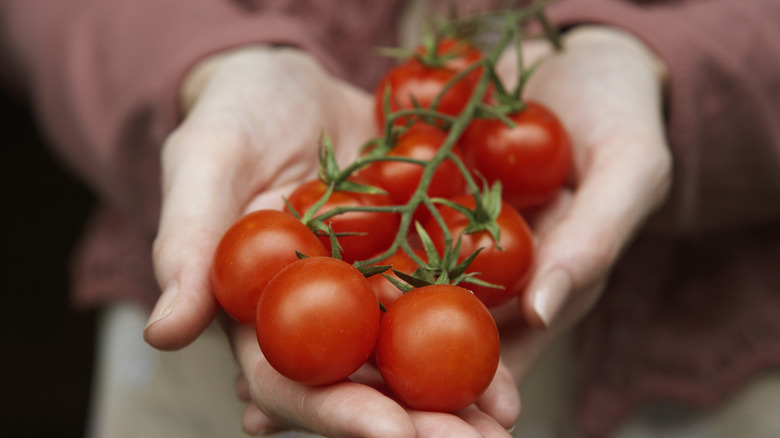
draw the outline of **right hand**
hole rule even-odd
[[[613,267],[634,237],[644,226],[649,216],[664,205],[672,183],[672,155],[667,141],[663,117],[663,88],[667,68],[644,42],[625,31],[604,26],[580,26],[564,34],[564,50],[556,53],[547,42],[531,41],[522,48],[527,62],[545,58],[526,84],[525,97],[544,104],[556,113],[569,131],[574,156],[571,180],[553,201],[528,217],[537,239],[537,258],[535,270],[520,304],[523,319],[527,324],[518,322],[517,308],[507,309],[502,333],[503,357],[510,364],[514,377],[521,382],[546,349],[587,314],[600,297]],[[509,51],[502,65],[504,74],[516,74],[514,52]]]

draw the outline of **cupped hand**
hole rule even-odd
[[[244,431],[252,436],[292,429],[312,431],[327,437],[408,438],[422,437],[429,438],[467,437],[508,438],[512,435],[506,430],[513,425],[520,411],[520,402],[515,382],[507,368],[501,364],[491,385],[475,404],[453,414],[411,410],[398,403],[387,391],[376,368],[367,364],[346,381],[319,387],[309,387],[287,379],[274,370],[258,350],[254,329],[237,324],[232,324],[232,337],[237,358],[242,372],[237,381],[237,394],[247,404],[242,419]]]
[[[504,333],[505,355],[518,380],[531,368],[536,357],[565,330],[581,319],[597,300],[618,257],[650,215],[663,204],[671,185],[672,163],[670,151],[665,138],[662,104],[663,85],[665,72],[663,65],[640,40],[620,30],[599,26],[581,26],[565,34],[563,52],[555,53],[544,43],[528,43],[523,50],[526,60],[543,59],[525,86],[525,98],[545,104],[559,116],[570,134],[573,151],[573,171],[568,185],[555,200],[541,210],[528,216],[538,240],[538,256],[534,274],[521,301],[522,312],[530,326],[516,331],[517,336]],[[508,58],[502,66],[511,73],[514,61]]]
[[[161,217],[154,247],[154,262],[158,282],[163,291],[145,331],[145,338],[152,346],[162,349],[176,349],[189,344],[213,319],[219,309],[209,285],[209,274],[212,254],[224,231],[244,213],[261,208],[282,208],[282,194],[295,184],[316,175],[318,164],[318,147],[320,136],[325,132],[333,138],[342,159],[351,158],[373,131],[369,108],[369,98],[360,91],[332,78],[309,56],[290,48],[251,47],[233,51],[207,59],[193,69],[183,86],[183,101],[187,115],[181,125],[167,140],[162,150],[163,192]]]
[[[204,60],[190,74],[184,84],[183,104],[188,116],[167,141],[162,152],[163,182],[163,204],[159,230],[154,249],[154,263],[162,294],[152,314],[144,334],[146,341],[157,349],[178,349],[193,341],[219,312],[209,285],[210,259],[224,231],[242,214],[261,208],[281,208],[282,196],[302,181],[313,178],[318,168],[318,143],[324,132],[333,139],[338,159],[345,162],[355,158],[361,145],[375,134],[370,96],[329,75],[310,56],[291,48],[249,47]],[[356,374],[355,381],[314,388],[297,384],[279,375],[262,356],[252,328],[230,323],[233,346],[244,377],[241,392],[248,405],[242,422],[247,432],[258,433],[269,429],[300,428],[330,436],[402,437],[429,436],[508,436],[507,430],[519,415],[520,404],[515,382],[503,366],[486,394],[474,405],[454,415],[408,411],[376,388],[376,372]]]

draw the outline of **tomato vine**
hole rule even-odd
[[[346,378],[375,351],[378,370],[392,391],[408,405],[427,410],[453,411],[471,405],[492,380],[499,358],[498,332],[487,307],[503,303],[521,294],[534,263],[533,235],[520,212],[540,207],[558,192],[570,167],[569,140],[556,116],[537,102],[524,101],[521,90],[534,70],[523,65],[522,45],[530,21],[535,21],[555,47],[561,48],[559,35],[544,14],[545,1],[527,7],[441,21],[413,52],[391,51],[405,59],[378,84],[373,97],[380,135],[365,142],[360,154],[342,167],[337,161],[332,140],[325,132],[318,143],[320,167],[317,180],[303,182],[285,200],[287,212],[259,213],[240,219],[224,236],[212,265],[212,287],[224,310],[240,322],[256,324],[259,343],[270,364],[286,377],[311,385],[327,384]],[[517,85],[509,91],[496,72],[496,62],[512,44],[517,52]],[[498,25],[498,35],[483,51],[477,37]],[[272,245],[282,235],[289,244]],[[262,223],[269,216],[276,222]]]
[[[462,35],[462,29],[472,29],[502,21],[500,36],[491,51],[457,71],[440,89],[427,108],[412,99],[414,107],[391,110],[389,85],[381,90],[382,106],[387,117],[383,119],[382,136],[368,141],[363,149],[368,151],[341,169],[337,165],[332,143],[326,135],[321,143],[321,169],[319,177],[329,188],[320,200],[300,217],[315,232],[327,233],[325,222],[335,216],[351,212],[375,212],[400,214],[401,218],[395,238],[389,246],[372,257],[354,262],[356,266],[367,266],[388,258],[401,249],[421,268],[416,277],[402,274],[405,281],[420,284],[435,282],[456,284],[465,280],[477,284],[486,285],[481,280],[463,274],[464,267],[456,263],[452,253],[458,249],[456,237],[451,235],[438,211],[438,205],[453,205],[446,199],[428,196],[427,190],[436,171],[447,159],[455,164],[465,181],[468,191],[476,200],[473,212],[461,206],[455,207],[470,218],[473,225],[465,229],[466,234],[486,229],[497,243],[500,238],[500,230],[494,221],[500,210],[501,181],[496,181],[488,188],[484,181],[477,181],[470,166],[454,152],[464,134],[476,119],[496,120],[512,129],[516,124],[510,116],[523,111],[527,105],[521,96],[523,86],[533,70],[524,68],[522,58],[523,23],[535,18],[541,25],[547,38],[557,47],[561,47],[557,32],[547,19],[541,2],[520,10],[496,11],[466,18],[439,22],[436,33],[427,36],[415,52],[397,51],[392,53],[434,68],[443,68],[457,56],[473,48]],[[383,193],[381,188],[369,184],[350,181],[352,176],[375,163],[390,161],[408,163],[423,168],[419,183],[408,201],[401,205],[375,206],[342,206],[314,215],[334,192]],[[426,123],[444,127],[447,131],[446,138],[435,155],[426,160],[389,155],[399,138],[416,123]],[[437,109],[444,96],[457,84],[475,73],[479,73],[462,110],[456,115],[445,114]],[[415,213],[421,207],[427,209],[444,232],[444,246],[442,255],[432,251],[426,237],[414,223]],[[518,84],[511,90],[507,90],[495,70],[497,60],[510,44],[514,44],[518,61]],[[409,236],[414,234],[422,238],[427,257],[425,261],[410,242]],[[437,49],[445,38],[450,42],[449,52]],[[489,202],[495,210],[491,216],[484,213]],[[336,238],[345,236],[336,232]]]

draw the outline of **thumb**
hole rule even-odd
[[[195,339],[213,320],[219,309],[210,287],[209,275],[212,255],[224,231],[235,221],[241,209],[233,181],[240,180],[241,166],[234,163],[240,153],[241,138],[231,138],[231,132],[237,133],[241,130],[213,129],[204,121],[183,123],[167,140],[162,153],[163,177],[162,208],[158,234],[154,243],[154,263],[157,280],[163,292],[152,313],[144,333],[145,340],[156,349],[169,350],[182,348]]]

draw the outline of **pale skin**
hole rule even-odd
[[[652,212],[662,205],[671,182],[671,157],[664,136],[661,108],[664,70],[652,52],[635,38],[623,32],[596,26],[577,28],[566,35],[564,53],[554,54],[547,44],[527,44],[524,52],[527,59],[546,58],[526,87],[526,96],[548,105],[561,117],[573,140],[575,164],[570,184],[547,208],[530,218],[538,243],[538,259],[534,274],[522,301],[496,310],[503,338],[502,363],[492,385],[475,405],[453,414],[410,411],[379,391],[376,370],[365,366],[352,381],[312,389],[287,380],[274,371],[262,357],[252,328],[229,324],[233,347],[242,372],[236,390],[246,406],[242,421],[245,432],[255,435],[287,428],[303,429],[334,437],[506,437],[521,411],[517,386],[544,350],[584,315],[599,296],[609,272],[620,253]],[[144,335],[153,347],[168,350],[181,348],[197,337],[219,312],[207,280],[212,254],[223,232],[243,213],[261,208],[280,208],[282,195],[317,172],[316,142],[324,129],[333,139],[342,163],[353,158],[362,142],[374,135],[371,96],[327,74],[310,56],[291,48],[247,47],[210,58],[195,67],[183,85],[182,104],[188,116],[165,144],[163,152],[163,208],[154,255],[157,277],[163,291]],[[511,77],[514,70],[511,54],[502,63],[502,72]],[[523,318],[536,329],[522,332],[514,330]]]

